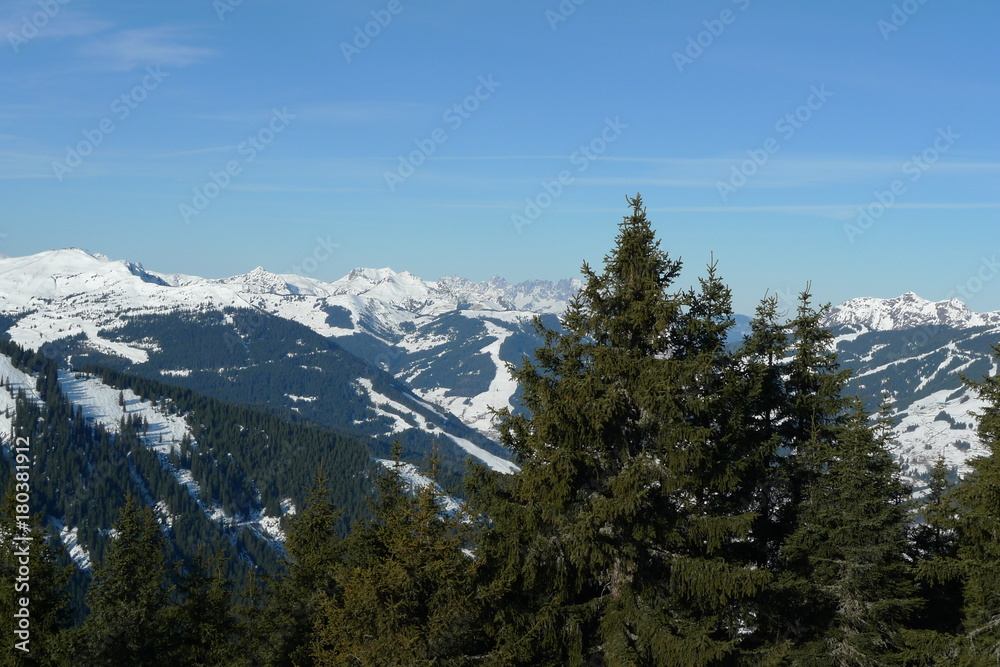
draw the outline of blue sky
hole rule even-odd
[[[389,266],[431,279],[453,274],[481,280],[498,273],[510,280],[575,277],[583,260],[599,266],[626,211],[625,195],[641,191],[666,251],[685,260],[685,281],[694,282],[713,252],[742,312],[750,312],[766,290],[790,296],[810,281],[819,300],[837,302],[856,296],[892,297],[909,290],[935,300],[956,295],[978,310],[1000,310],[1000,192],[1000,72],[995,35],[1000,9],[994,2],[925,0],[804,3],[735,0],[612,3],[605,0],[300,2],[209,0],[146,3],[20,0],[0,2],[0,253],[18,255],[73,245],[142,262],[149,269],[221,277],[257,267],[333,280],[356,266]]]

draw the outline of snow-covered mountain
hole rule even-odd
[[[8,332],[15,341],[25,347],[36,349],[47,343],[75,336],[84,336],[96,349],[140,363],[148,359],[147,351],[141,348],[113,342],[99,335],[100,329],[121,325],[124,312],[133,315],[169,312],[248,307],[246,301],[235,291],[201,279],[194,279],[185,284],[171,285],[160,276],[146,271],[138,264],[126,261],[112,261],[101,255],[93,255],[77,248],[43,252],[25,257],[0,259],[0,312],[17,318],[17,322]]]
[[[326,336],[346,336],[361,332],[372,335],[388,344],[397,344],[416,328],[436,317],[456,311],[520,312],[535,314],[561,314],[582,283],[577,280],[565,280],[557,282],[533,281],[512,285],[498,277],[479,283],[458,277],[446,277],[438,281],[426,281],[406,271],[397,273],[391,269],[356,268],[341,279],[328,283],[289,274],[271,274],[259,267],[250,273],[216,281],[235,290],[243,299],[269,313],[297,321]]]
[[[32,348],[48,343],[69,356],[86,348],[179,381],[208,383],[205,368],[167,366],[164,332],[176,330],[176,320],[154,321],[148,318],[175,318],[187,312],[195,338],[215,318],[228,328],[224,340],[239,359],[216,371],[231,384],[251,377],[262,386],[291,381],[279,395],[287,408],[313,420],[323,417],[322,402],[339,405],[361,396],[368,412],[354,416],[353,427],[383,438],[396,437],[410,429],[439,437],[450,427],[447,439],[466,453],[499,467],[498,450],[451,428],[460,422],[492,438],[491,408],[515,407],[517,387],[505,366],[530,355],[540,342],[531,322],[540,315],[551,328],[581,285],[577,280],[510,284],[500,278],[478,283],[454,276],[430,282],[403,270],[359,268],[332,282],[257,269],[222,280],[153,272],[135,264],[67,248],[26,257],[0,259],[0,310],[13,340]],[[974,313],[957,299],[934,303],[909,293],[893,299],[857,298],[833,308],[825,324],[835,331],[842,365],[854,370],[858,392],[875,397],[884,385],[894,394],[900,457],[915,480],[941,455],[960,468],[970,456],[983,452],[968,412],[982,406],[960,380],[960,372],[975,377],[996,371],[990,358],[990,344],[1000,340],[1000,313]],[[349,390],[333,398],[322,388],[330,373],[348,363],[307,361],[321,340],[334,341],[346,351],[394,379],[393,386],[366,371],[353,370],[345,380]],[[297,347],[265,360],[262,328],[282,320],[311,330],[312,339],[284,329],[280,335],[298,337]],[[227,309],[245,309],[259,314],[260,322],[234,321]],[[303,369],[292,381],[286,375],[292,367]],[[273,331],[269,346],[278,345]]]
[[[468,304],[471,309],[497,309],[486,306],[490,302],[500,305],[498,309],[546,314],[560,315],[564,312],[569,301],[582,288],[582,282],[578,279],[566,279],[555,282],[545,281],[529,281],[511,285],[502,278],[494,277],[486,282],[476,283],[460,277],[454,276],[442,278],[437,284],[440,289],[453,295],[457,302]]]
[[[0,312],[23,316],[13,333],[28,344],[82,332],[93,339],[91,325],[112,325],[118,312],[142,313],[254,306],[303,323],[324,335],[348,335],[367,322],[390,339],[402,336],[417,319],[457,310],[512,311],[560,314],[581,283],[577,280],[533,281],[511,285],[498,276],[481,284],[458,277],[446,277],[437,282],[424,280],[406,271],[397,273],[388,268],[376,269],[359,268],[330,283],[291,274],[274,274],[260,266],[246,274],[215,280],[195,276],[147,271],[140,264],[122,260],[114,261],[78,248],[47,251],[26,257],[0,258]],[[325,311],[343,307],[345,318]]]
[[[948,464],[962,473],[968,459],[987,453],[976,432],[978,421],[975,416],[985,405],[976,393],[964,385],[962,375],[974,380],[999,372],[991,357],[991,346],[1000,342],[1000,313],[975,313],[956,298],[935,303],[909,292],[896,298],[884,299],[865,297],[850,300],[831,310],[825,324],[834,331],[841,365],[854,370],[854,383],[860,395],[870,397],[869,408],[874,410],[877,397],[884,388],[892,394],[897,453],[906,474],[919,489],[923,477],[938,457],[943,457]]]
[[[98,362],[116,358],[145,372],[175,379],[207,391],[209,366],[236,383],[236,373],[251,374],[251,366],[260,366],[294,384],[279,394],[288,409],[322,422],[345,400],[318,390],[318,383],[329,377],[331,365],[267,359],[218,361],[186,362],[173,348],[178,330],[229,326],[221,335],[229,353],[250,354],[249,339],[262,337],[258,330],[269,316],[300,324],[329,340],[338,340],[374,367],[418,382],[415,396],[406,385],[390,388],[357,368],[349,379],[348,402],[366,401],[372,416],[356,415],[350,427],[386,437],[398,437],[401,421],[434,437],[446,437],[457,449],[507,471],[512,467],[497,456],[501,451],[456,428],[462,422],[489,434],[489,408],[507,406],[514,390],[503,362],[520,358],[516,352],[502,359],[499,351],[505,339],[528,328],[535,312],[512,310],[519,304],[532,304],[544,312],[562,310],[575,287],[574,282],[509,284],[498,277],[484,284],[451,277],[435,283],[389,269],[357,269],[330,284],[301,276],[273,274],[259,267],[246,274],[218,280],[186,275],[149,272],[136,263],[117,261],[75,248],[43,252],[29,257],[0,259],[0,312],[10,319],[7,332],[15,342],[32,349],[44,348],[69,361],[84,352]],[[454,354],[445,358],[428,350],[454,342],[451,335],[460,328],[467,359],[456,364]],[[259,311],[260,322],[237,323],[229,313],[231,309]],[[475,381],[452,382],[457,365],[467,377],[474,367]],[[209,347],[213,337],[192,331],[188,339]],[[287,352],[286,357],[312,354],[312,343],[300,352]],[[182,318],[184,326],[168,325],[164,318]],[[294,366],[299,377],[289,380],[289,368]],[[215,394],[238,399],[221,388]],[[478,351],[471,349],[477,339],[482,343]],[[446,414],[454,407],[457,418]],[[275,396],[262,398],[273,404]]]
[[[245,274],[216,280],[187,275],[150,272],[134,262],[117,261],[75,248],[43,252],[29,257],[0,259],[0,312],[18,318],[8,332],[17,343],[32,348],[76,338],[94,350],[139,364],[148,363],[156,345],[151,338],[127,339],[112,333],[136,317],[171,313],[223,311],[228,308],[250,308],[304,325],[321,336],[337,340],[352,353],[407,382],[421,398],[455,414],[461,421],[486,434],[492,434],[490,409],[508,406],[516,389],[506,370],[506,362],[517,362],[535,346],[531,326],[534,316],[560,314],[581,285],[580,280],[534,281],[512,285],[498,277],[479,283],[455,276],[429,282],[403,270],[357,268],[339,280],[326,282],[291,274],[276,274],[259,267]],[[163,373],[188,373],[192,369],[163,369]],[[453,352],[460,347],[462,360]]]
[[[183,389],[102,369],[94,373],[61,369],[51,360],[0,340],[0,447],[7,460],[13,458],[15,446],[31,452],[32,507],[60,540],[68,556],[83,573],[89,571],[92,559],[101,561],[114,534],[113,523],[128,494],[152,508],[163,532],[177,553],[188,559],[204,547],[225,554],[231,568],[256,567],[273,572],[284,540],[283,520],[301,506],[310,476],[320,461],[338,484],[332,489],[345,511],[357,516],[373,465],[370,449],[363,438],[348,438],[311,425],[293,424],[281,415],[221,403]]]
[[[531,323],[536,315],[560,315],[582,284],[579,280],[533,281],[512,285],[498,277],[478,283],[456,276],[428,282],[408,272],[358,268],[336,281],[326,284],[292,275],[267,274],[260,269],[219,282],[237,290],[241,298],[268,313],[304,324],[321,335],[334,338],[351,352],[403,380],[424,399],[457,415],[463,422],[492,437],[491,408],[509,407],[516,388],[506,369],[506,362],[516,363],[535,346]]]
[[[999,372],[991,357],[991,345],[1000,343],[1000,312],[976,313],[956,298],[934,303],[908,291],[899,297],[884,299],[868,297],[852,299],[832,309],[824,323],[837,334],[836,344],[841,364],[854,371],[854,383],[860,395],[872,397],[868,406],[874,410],[877,396],[884,387],[892,396],[895,427],[896,450],[905,473],[919,489],[924,475],[939,456],[951,467],[964,472],[967,459],[987,453],[976,432],[978,421],[974,415],[986,405],[976,393],[965,386],[962,380],[963,375],[975,380]]]
[[[983,326],[1000,325],[1000,312],[984,313],[975,313],[957,299],[935,302],[923,299],[911,291],[895,298],[883,299],[865,297],[852,299],[832,309],[826,322],[827,326],[859,326],[868,331],[883,331],[912,329],[922,327],[946,327],[959,329]]]

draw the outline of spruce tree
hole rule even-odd
[[[988,404],[979,415],[978,434],[989,453],[969,461],[970,471],[953,494],[959,510],[957,559],[963,578],[963,640],[961,644],[964,659],[971,664],[995,664],[1000,658],[1000,376],[993,375],[976,382],[966,379],[966,383],[977,391]],[[1000,361],[1000,346],[994,346],[994,359]]]
[[[764,297],[756,309],[755,316],[749,323],[750,330],[738,352],[742,379],[740,386],[743,403],[744,437],[747,441],[746,447],[763,464],[753,469],[758,473],[756,479],[749,476],[746,482],[753,485],[751,507],[756,513],[751,542],[747,542],[749,560],[761,568],[773,568],[778,561],[781,547],[787,531],[779,522],[788,501],[787,486],[783,486],[780,466],[783,461],[782,426],[786,417],[788,400],[784,380],[784,363],[789,347],[788,327],[779,314],[777,296]]]
[[[502,441],[516,453],[522,472],[509,477],[479,469],[468,482],[476,510],[488,519],[476,554],[483,564],[486,627],[496,642],[492,660],[520,664],[707,664],[732,654],[740,640],[743,603],[760,585],[763,573],[725,559],[730,544],[746,538],[752,518],[735,498],[742,484],[729,466],[741,451],[723,414],[730,398],[726,391],[729,360],[723,345],[731,320],[727,291],[711,273],[698,293],[671,291],[682,265],[661,251],[639,196],[635,197],[600,275],[584,264],[585,285],[562,319],[563,332],[538,327],[545,342],[531,361],[512,371],[523,392],[524,413],[500,412],[498,423]]]
[[[788,513],[782,523],[787,526],[794,526],[796,513],[804,497],[804,490],[820,471],[829,447],[836,436],[838,427],[844,423],[849,403],[843,393],[851,374],[850,370],[841,370],[833,342],[834,334],[823,326],[823,320],[829,310],[829,303],[817,309],[813,307],[811,290],[808,286],[800,295],[796,316],[789,324],[791,358],[786,366],[785,392],[787,399],[787,416],[782,425],[783,446],[786,452],[783,468],[786,472],[789,496]]]
[[[267,664],[264,659],[269,655],[273,628],[270,622],[270,616],[266,604],[264,588],[256,567],[247,567],[245,576],[236,580],[230,579],[230,583],[235,591],[232,609],[235,626],[235,633],[238,638],[235,649],[238,658],[232,661],[234,665],[246,665],[256,667]]]
[[[8,643],[0,656],[0,665],[64,665],[70,657],[63,649],[70,622],[68,584],[73,567],[58,565],[56,553],[49,543],[49,534],[42,529],[39,516],[31,516],[22,526],[18,523],[14,489],[11,485],[0,509],[0,615],[3,619],[3,635]],[[25,611],[29,625],[26,636],[17,634]],[[27,577],[19,570],[26,560]],[[22,608],[24,600],[29,604]]]
[[[957,659],[955,639],[961,630],[962,614],[962,569],[957,558],[957,545],[958,510],[948,478],[949,470],[943,457],[939,456],[930,472],[926,496],[919,503],[915,502],[916,521],[911,530],[911,558],[915,563],[916,575],[923,604],[908,635],[913,663],[923,665],[939,664]]]
[[[87,597],[90,613],[81,631],[85,654],[78,664],[138,666],[170,664],[170,640],[165,612],[169,593],[165,556],[166,540],[151,508],[129,494],[114,526],[115,533],[102,562],[97,564]]]
[[[775,656],[795,645],[808,641],[831,622],[825,606],[816,598],[811,579],[811,566],[804,551],[786,547],[803,520],[801,515],[808,501],[809,490],[823,475],[832,454],[832,449],[845,420],[847,402],[842,393],[851,373],[841,369],[832,345],[833,334],[821,324],[829,306],[814,308],[809,287],[801,293],[794,318],[786,324],[788,358],[777,365],[769,365],[767,373],[779,372],[781,390],[768,389],[762,407],[770,410],[771,418],[764,420],[766,434],[777,444],[769,476],[771,488],[766,492],[768,521],[761,527],[768,567],[776,577],[757,602],[756,641],[762,643]],[[769,341],[769,355],[782,349],[775,341]]]
[[[377,477],[378,496],[374,520],[355,526],[345,544],[345,558],[337,573],[338,594],[323,597],[317,619],[314,653],[316,665],[371,664],[400,665],[454,665],[479,664],[475,657],[482,652],[482,637],[476,623],[473,578],[474,561],[463,552],[465,527],[461,515],[445,512],[443,493],[436,486],[436,462],[432,458],[431,482],[418,489],[406,489],[397,450],[394,465]]]
[[[837,438],[811,454],[811,462],[817,466],[805,492],[796,528],[783,549],[789,560],[803,569],[796,589],[812,610],[803,636],[799,637],[792,654],[799,660],[813,664],[848,665],[879,665],[900,663],[905,650],[903,632],[919,605],[909,565],[905,559],[908,488],[900,481],[898,466],[889,449],[887,438],[873,431],[861,400],[857,399],[846,423],[837,428]]]
[[[271,582],[263,597],[264,609],[260,619],[258,632],[267,637],[267,644],[259,648],[263,654],[260,659],[266,665],[284,667],[307,667],[313,663],[311,652],[319,600],[337,595],[336,568],[342,554],[342,543],[335,527],[340,513],[330,500],[330,493],[325,475],[317,472],[303,508],[290,522],[284,547],[286,572]]]
[[[238,635],[239,628],[233,613],[230,582],[226,579],[224,557],[220,554],[209,557],[202,546],[177,587],[183,599],[181,603],[168,609],[167,618],[171,633],[175,636],[176,649],[174,655],[175,665],[221,666],[251,664],[241,646],[243,638]]]

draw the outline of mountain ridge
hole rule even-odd
[[[436,281],[425,280],[408,271],[395,271],[389,267],[377,268],[357,267],[338,279],[329,282],[289,273],[276,273],[259,266],[245,273],[217,279],[147,270],[138,262],[111,259],[105,255],[72,246],[19,257],[0,257],[0,307],[8,311],[18,305],[29,310],[31,298],[55,300],[71,298],[99,286],[94,280],[101,273],[118,280],[132,278],[151,287],[190,288],[197,286],[204,288],[210,297],[236,305],[248,301],[244,296],[300,296],[322,298],[353,296],[374,300],[418,314],[456,310],[513,311],[560,315],[582,284],[579,279],[571,278],[556,281],[534,280],[510,283],[500,276],[477,282],[457,275],[446,276]],[[956,298],[934,302],[921,297],[911,291],[892,298],[855,297],[833,307],[825,320],[826,326],[862,326],[868,331],[887,331],[933,326],[960,328],[1000,325],[1000,311],[978,313]],[[17,270],[25,278],[14,285],[3,277]],[[231,290],[228,300],[220,298],[225,293],[211,287]],[[28,297],[18,303],[17,292]]]
[[[898,297],[886,298],[862,297],[851,299],[831,309],[824,323],[828,326],[860,326],[869,331],[885,331],[944,326],[959,329],[975,327],[1000,325],[1000,312],[975,313],[962,302],[953,298],[936,302],[921,298],[913,292],[907,292]]]
[[[498,276],[478,283],[455,275],[430,282],[404,270],[358,267],[331,283],[292,274],[275,274],[259,266],[246,273],[219,279],[148,271],[139,264],[67,248],[21,258],[0,258],[0,313],[12,321],[8,331],[16,343],[35,349],[45,344],[72,352],[82,345],[187,383],[196,366],[149,364],[168,332],[180,327],[202,327],[192,340],[204,339],[211,321],[223,325],[228,354],[260,337],[260,327],[285,320],[335,343],[368,366],[388,373],[403,389],[386,413],[385,391],[354,380],[349,391],[369,395],[369,414],[352,424],[383,424],[379,437],[394,438],[403,415],[414,428],[438,428],[438,417],[410,415],[418,398],[495,442],[491,410],[518,409],[517,388],[507,369],[531,358],[540,341],[532,323],[540,315],[549,328],[559,328],[558,316],[582,284],[579,280],[507,282]],[[913,463],[913,475],[921,474],[941,451],[957,466],[981,449],[973,429],[959,429],[975,400],[960,383],[958,372],[974,376],[991,371],[989,344],[1000,338],[1000,313],[975,313],[957,299],[933,302],[909,292],[894,298],[858,297],[832,308],[823,324],[832,329],[843,366],[853,368],[859,393],[874,396],[886,382],[897,397],[899,456]],[[315,363],[302,364],[297,381],[312,389],[289,387],[281,398],[293,411],[307,414],[319,404],[297,399],[319,395],[318,379],[305,377]],[[259,312],[258,323],[241,314],[234,329],[232,309]],[[734,336],[745,332],[746,317],[738,315]],[[176,321],[176,313],[192,313],[198,323]],[[148,322],[119,333],[128,321]],[[250,371],[234,367],[226,373],[245,374]],[[466,436],[451,432],[460,446]],[[301,352],[289,348],[290,359]]]

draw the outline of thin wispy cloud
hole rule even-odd
[[[300,107],[293,112],[302,120],[325,121],[337,123],[380,123],[405,121],[434,110],[429,105],[413,102],[381,101],[350,101],[344,102]]]
[[[0,180],[16,180],[39,179],[54,179],[54,175],[41,173],[35,174],[18,173],[10,174],[0,172]]]
[[[0,179],[6,180],[13,179],[37,179],[54,178],[51,167],[51,157],[43,154],[22,151],[0,150]]]
[[[269,112],[261,111],[253,112],[228,112],[206,113],[197,113],[189,114],[189,117],[204,120],[238,124],[243,124],[258,123],[267,118]]]
[[[950,161],[946,158],[919,167],[911,155],[901,159],[852,157],[789,156],[773,156],[766,164],[755,167],[754,173],[746,178],[746,189],[797,189],[849,183],[870,183],[879,179],[910,178],[918,169],[922,175],[925,170],[950,176],[986,174],[1000,169],[1000,163],[993,161]],[[595,157],[593,163],[606,165],[602,172],[613,171],[615,175],[591,175],[575,178],[575,184],[602,187],[637,186],[687,188],[713,188],[728,181],[734,169],[739,169],[748,158],[737,154],[731,157],[717,157],[693,159],[669,157]],[[426,159],[427,163],[445,164],[451,162],[484,162],[509,160],[536,161],[567,161],[571,156],[539,155],[494,156],[431,156]]]
[[[649,208],[649,212],[678,213],[702,213],[706,214],[725,213],[780,213],[798,215],[812,215],[843,220],[857,217],[859,208],[863,208],[866,204],[824,204],[820,205],[769,205],[747,206],[686,206]],[[922,210],[979,210],[1000,209],[1000,202],[914,202],[910,203],[895,203],[893,209]]]
[[[648,213],[735,214],[750,214],[769,213],[820,217],[839,220],[853,219],[857,217],[859,208],[864,208],[864,202],[855,204],[791,204],[733,206],[719,205],[703,206],[697,205],[685,206],[647,207]],[[894,204],[893,209],[918,210],[993,210],[1000,209],[1000,202],[913,202]],[[524,202],[429,201],[423,203],[429,207],[442,208],[496,210],[515,210]],[[599,207],[583,208],[570,207],[559,211],[564,214],[569,213],[591,214],[596,213],[618,213],[620,209]]]
[[[347,102],[317,105],[305,105],[289,106],[287,111],[294,116],[296,121],[327,122],[337,124],[378,124],[402,122],[427,113],[431,107],[418,103],[388,101],[390,102]],[[204,120],[243,124],[260,122],[271,115],[270,109],[262,111],[236,111],[192,114],[192,117]]]
[[[195,155],[226,152],[236,149],[237,145],[226,145],[222,146],[209,147],[165,153],[153,156],[158,159],[167,158],[182,157]]]
[[[347,193],[370,192],[374,190],[367,188],[337,187],[314,187],[272,184],[237,184],[230,187],[231,190],[254,193]]]
[[[436,161],[494,161],[517,160],[530,161],[539,160],[543,161],[552,160],[565,160],[570,157],[567,155],[485,155],[481,156],[431,156],[426,159]],[[398,156],[393,157],[381,157],[372,159],[391,160],[398,160]]]
[[[0,34],[11,40],[10,34],[23,39],[59,39],[71,37],[84,37],[104,31],[113,26],[112,22],[91,18],[81,13],[64,10],[56,14],[39,28],[32,18],[38,11],[38,4],[24,6],[22,14],[15,10],[4,15],[0,20]]]
[[[179,28],[167,26],[153,28],[122,30],[111,36],[104,36],[99,40],[91,41],[80,47],[80,54],[100,66],[113,71],[127,71],[150,65],[160,65],[166,67],[185,67],[201,61],[214,55],[214,50],[189,44],[187,35]]]

